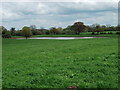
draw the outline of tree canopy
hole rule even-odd
[[[71,26],[72,30],[74,30],[76,34],[79,34],[84,31],[86,26],[85,26],[83,22],[76,22]]]
[[[25,25],[22,29],[22,33],[25,38],[26,36],[26,39],[31,36],[32,36],[32,32],[30,28],[26,26]]]

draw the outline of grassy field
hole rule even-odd
[[[118,61],[117,56],[118,46],[118,42],[117,38],[113,37],[115,38],[99,38],[89,39],[67,40],[23,40],[7,39],[3,39],[3,88],[65,88],[71,86],[77,86],[81,88],[114,88],[118,87]]]

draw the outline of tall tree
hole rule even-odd
[[[13,35],[14,37],[15,33],[15,28],[13,26],[10,30],[12,36]]]
[[[74,30],[76,34],[79,34],[84,31],[86,26],[85,26],[83,22],[76,22],[71,26],[72,30]]]
[[[99,27],[100,29],[100,25],[96,23],[97,24],[93,24],[91,25],[92,31],[92,35],[96,34],[95,33],[96,31],[98,35],[100,31]]]
[[[31,36],[32,36],[32,32],[30,28],[26,26],[25,25],[22,29],[22,33],[25,38],[26,36],[26,39]]]
[[[4,34],[8,31],[7,30],[4,26],[0,26],[0,32],[1,30],[3,35]]]
[[[32,30],[36,30],[36,25],[30,25],[30,29]]]
[[[58,34],[59,32],[56,27],[51,27],[50,29],[50,33],[53,34]]]

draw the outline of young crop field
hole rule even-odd
[[[117,88],[118,86],[118,56],[118,38],[116,37],[111,37],[107,38],[99,38],[87,39],[65,40],[34,40],[30,39],[26,40],[6,39],[3,39],[3,47],[2,52],[3,58],[2,63],[3,63],[2,67],[3,73],[3,88],[66,88],[72,86],[76,86],[80,88]]]

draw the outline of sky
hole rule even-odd
[[[0,3],[1,4],[2,4],[0,8],[0,26],[4,26],[5,28],[10,29],[11,27],[15,27],[17,29],[22,29],[23,25],[24,26],[36,25],[37,28],[41,28],[41,27],[45,28],[56,27],[62,27],[64,28],[75,23],[75,22],[80,21],[84,23],[86,25],[91,25],[97,23],[101,25],[107,25],[105,24],[115,25],[115,27],[118,23],[118,0],[83,0],[85,1],[79,0],[45,0],[47,1],[39,0],[18,0],[20,1],[14,0],[2,0]]]

